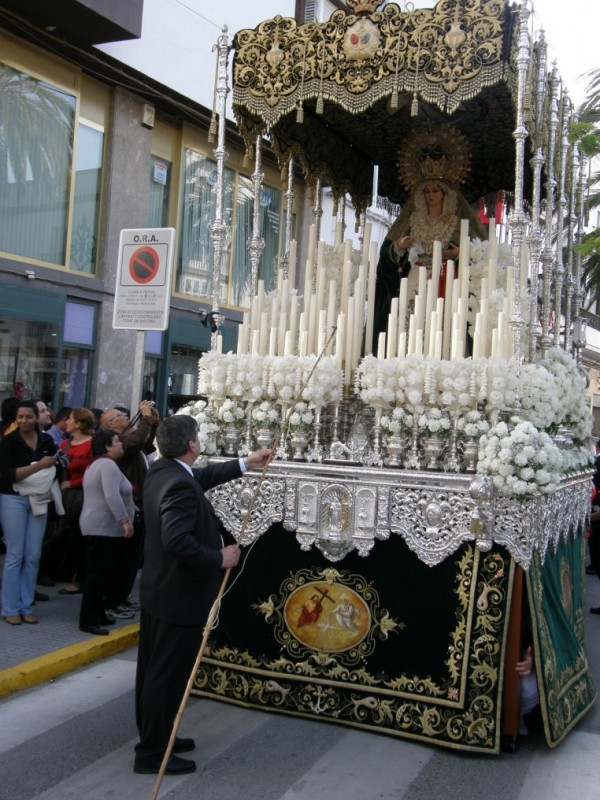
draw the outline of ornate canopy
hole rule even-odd
[[[427,129],[449,121],[467,137],[471,151],[471,170],[462,188],[470,200],[492,191],[513,187],[515,170],[514,123],[516,12],[505,0],[442,0],[432,9],[402,11],[398,5],[389,4],[379,11],[374,10],[381,3],[354,0],[355,14],[337,10],[327,22],[298,25],[295,20],[278,16],[237,34],[234,39],[233,106],[242,134],[250,148],[259,133],[268,133],[282,167],[292,155],[299,161],[310,184],[318,178],[338,196],[348,192],[359,209],[371,201],[374,165],[379,165],[379,195],[402,203],[406,191],[397,175],[397,158],[403,142],[417,125]]]

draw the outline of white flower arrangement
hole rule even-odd
[[[548,352],[546,359],[541,361],[540,365],[548,370],[555,377],[557,385],[557,394],[561,401],[561,414],[557,424],[566,424],[576,441],[583,442],[590,433],[592,426],[592,418],[586,386],[586,378],[579,368],[574,358],[567,352],[559,348],[551,348]]]
[[[446,436],[450,433],[451,427],[451,421],[447,412],[436,407],[427,409],[417,417],[417,425],[421,434],[427,436]]]
[[[314,413],[307,403],[301,402],[296,403],[288,419],[288,425],[291,430],[306,430],[310,429],[314,421]]]
[[[523,499],[538,493],[551,493],[560,481],[560,472],[562,464],[561,453],[548,435],[527,421],[522,421],[511,428],[504,422],[499,422],[480,438],[478,473],[490,476],[499,495]]]
[[[521,401],[524,417],[536,427],[541,430],[555,430],[563,415],[563,398],[558,391],[558,383],[554,375],[544,367],[538,364],[524,364],[520,372],[520,385]]]
[[[217,402],[232,398],[254,403],[269,400],[288,405],[302,391],[302,400],[321,407],[340,400],[343,394],[343,375],[339,359],[329,356],[321,358],[309,379],[310,374],[317,360],[317,356],[270,356],[223,354],[211,352],[203,355],[199,365],[199,391]]]
[[[412,430],[414,417],[404,409],[400,407],[394,407],[391,411],[382,416],[380,421],[380,425],[383,432],[388,435],[401,435],[407,433]]]
[[[216,421],[215,411],[211,408],[207,402],[203,400],[199,400],[185,405],[175,413],[188,415],[193,417],[198,422],[198,436],[201,446],[201,451],[207,455],[214,455],[217,451],[217,442],[216,437],[219,427]]]
[[[244,409],[237,401],[227,398],[219,406],[217,410],[217,419],[225,425],[233,425],[240,428],[244,423],[245,415]]]
[[[474,409],[463,413],[458,417],[456,426],[457,430],[461,436],[473,438],[478,437],[488,432],[490,427],[489,423],[483,414],[478,410]]]
[[[251,417],[258,427],[273,429],[280,424],[280,412],[278,408],[268,401],[262,401],[259,405],[252,408]]]

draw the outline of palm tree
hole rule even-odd
[[[600,154],[600,69],[590,72],[586,98],[579,110],[577,123],[572,126],[571,139],[579,144],[581,150],[588,158],[593,159]],[[583,258],[582,264],[583,268],[582,275],[585,288],[591,303],[600,303],[600,228],[596,227],[586,233],[579,248]],[[592,173],[589,183],[585,209],[587,219],[592,211],[600,208],[600,173],[597,169]]]

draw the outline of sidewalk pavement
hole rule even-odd
[[[38,587],[39,591],[49,595],[49,601],[35,603],[34,614],[39,620],[38,625],[24,624],[12,626],[0,619],[0,697],[55,678],[79,667],[137,645],[139,628],[139,611],[132,620],[117,619],[108,636],[100,636],[83,633],[79,630],[78,621],[81,595],[61,595],[58,590],[66,584],[59,583],[54,587]],[[137,600],[137,585],[131,598]]]

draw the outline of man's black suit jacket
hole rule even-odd
[[[176,625],[193,626],[204,625],[222,579],[222,540],[218,522],[204,491],[242,475],[238,459],[218,464],[209,464],[205,469],[193,469],[194,477],[175,459],[161,458],[154,462],[147,473],[144,490],[144,512],[146,532],[143,566],[140,587],[140,601],[143,609],[159,620]]]

